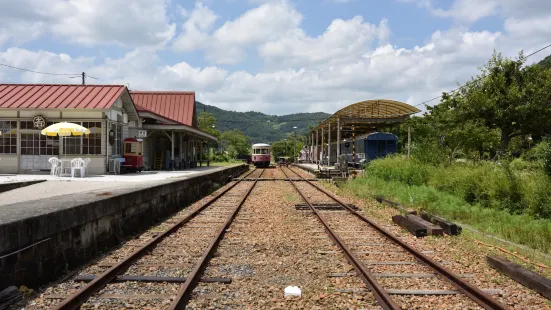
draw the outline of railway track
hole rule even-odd
[[[73,294],[56,296],[62,300],[53,309],[104,308],[108,309],[125,307],[126,300],[131,299],[145,300],[148,309],[166,308],[171,309],[185,309],[194,288],[200,282],[231,282],[231,279],[219,278],[200,278],[223,236],[258,181],[244,183],[239,180],[232,184],[188,215],[174,222],[164,222],[160,228],[160,232],[149,232],[141,236],[138,242],[130,242],[122,246],[137,248],[111,265],[107,264],[108,269],[93,275],[78,276],[72,280],[89,282]],[[253,169],[242,178],[260,179],[265,169]],[[146,290],[134,291],[131,283],[148,282]],[[123,288],[119,287],[122,281],[127,285]],[[158,304],[150,308],[150,304]]]
[[[486,292],[470,284],[462,277],[452,272],[439,263],[413,248],[383,228],[353,209],[342,201],[291,169],[281,167],[282,171],[315,216],[324,227],[324,231],[343,253],[346,259],[355,268],[355,273],[349,276],[359,276],[369,289],[383,309],[402,309],[402,304],[408,305],[407,299],[422,295],[431,295],[446,298],[451,295],[460,294],[470,299],[480,307],[486,309],[510,309],[492,297]],[[320,191],[329,200],[329,204],[340,206],[337,212],[317,208],[308,196],[313,197],[319,196]],[[392,285],[409,280],[408,287],[423,285],[423,289],[419,290],[392,289]],[[287,172],[295,174],[305,182],[295,182]],[[461,302],[461,307],[472,307]],[[433,298],[434,306],[438,307],[437,302]],[[390,295],[398,295],[397,300]]]

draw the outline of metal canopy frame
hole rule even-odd
[[[355,103],[345,107],[336,112],[328,118],[320,123],[309,132],[309,135],[317,131],[330,128],[332,135],[337,133],[338,129],[337,124],[341,127],[342,138],[347,138],[352,129],[358,134],[366,133],[380,127],[404,122],[410,115],[415,114],[422,111],[415,107],[402,102],[384,99],[377,99],[375,100],[368,100]]]
[[[351,138],[354,142],[357,135],[367,134],[375,131],[379,128],[402,123],[411,115],[422,111],[415,107],[402,102],[384,99],[377,99],[358,102],[347,106],[341,109],[320,123],[307,133],[310,154],[309,159],[312,162],[317,162],[323,164],[328,164],[325,159],[327,154],[332,154],[331,149],[331,143],[326,143],[326,134],[328,142],[333,142],[332,136],[336,137],[336,141],[340,141]],[[340,153],[340,147],[336,146],[337,163],[339,161]],[[355,143],[353,143],[353,148],[352,152],[354,163],[356,158],[355,151]],[[330,155],[328,159],[330,165],[333,162]]]

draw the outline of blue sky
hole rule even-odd
[[[199,101],[226,109],[241,111],[253,110],[275,114],[322,111],[331,113],[344,106],[362,100],[384,98],[417,104],[455,87],[477,73],[477,67],[484,64],[495,49],[510,57],[522,49],[529,53],[551,42],[551,0],[390,0],[386,1],[374,0],[207,0],[203,1],[163,0],[134,0],[130,6],[126,0],[4,0],[0,6],[0,63],[40,71],[58,73],[76,73],[84,71],[100,79],[91,83],[129,84],[131,89],[194,90]],[[0,81],[23,83],[75,83],[79,81],[63,77],[33,74],[0,67]],[[529,59],[535,61],[547,56],[546,51]]]

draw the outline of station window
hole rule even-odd
[[[101,122],[73,122],[73,123],[81,125],[90,130],[90,135],[63,137],[63,154],[72,155],[101,155],[101,128],[102,130]]]
[[[22,155],[59,155],[59,136],[45,136],[40,133],[40,130],[35,128],[32,121],[21,121],[20,127],[21,129],[21,147],[20,145]],[[54,124],[54,122],[47,122],[46,125],[47,126]]]
[[[0,121],[0,154],[17,154],[17,121]]]
[[[83,122],[82,125],[90,130],[90,134],[82,136],[82,155],[101,155],[101,144],[102,122]]]

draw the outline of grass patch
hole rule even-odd
[[[513,214],[526,214],[534,218],[551,219],[551,178],[544,173],[543,169],[537,169],[537,164],[518,160],[509,163],[481,162],[476,164],[468,163],[458,163],[446,168],[438,167],[418,162],[414,160],[407,160],[402,156],[391,156],[386,158],[373,161],[367,166],[365,172],[368,176],[388,182],[396,182],[408,186],[425,186],[437,190],[432,192],[423,189],[424,195],[429,195],[424,200],[436,199],[434,195],[439,192],[450,194],[472,205],[479,205],[487,209],[503,210]]]
[[[541,251],[549,254],[551,250],[551,221],[547,219],[536,219],[527,214],[512,214],[506,210],[484,207],[479,203],[471,204],[462,198],[427,185],[411,185],[398,181],[386,180],[377,176],[363,174],[365,175],[343,185],[343,190],[361,198],[373,198],[380,195],[417,209],[425,210],[431,213],[439,215],[450,220],[455,220],[470,225],[479,230]]]
[[[283,196],[284,200],[288,202],[295,203],[295,204],[301,201],[301,200],[297,194],[295,193],[285,193]]]

